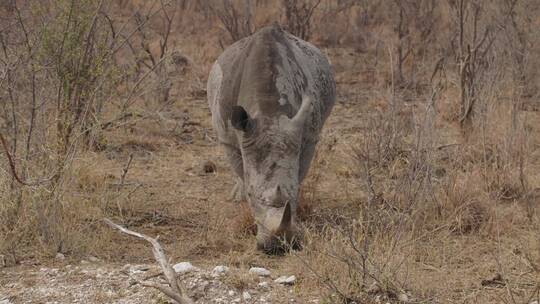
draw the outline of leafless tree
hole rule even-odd
[[[320,4],[322,0],[301,0],[297,1],[291,0],[282,0],[282,5],[285,11],[285,27],[289,32],[298,37],[305,40],[309,40],[311,36],[312,24],[312,18],[315,11]]]
[[[495,39],[492,28],[484,23],[481,23],[483,15],[483,5],[479,1],[473,0],[451,0],[449,3],[452,9],[457,30],[455,34],[457,39],[457,56],[460,96],[460,107],[459,122],[463,130],[470,129],[472,117],[474,112],[473,110],[477,101],[479,88],[482,85],[481,80],[482,75],[489,66],[486,59]]]
[[[254,32],[253,17],[253,12],[252,1],[248,0],[243,0],[240,5],[235,3],[231,0],[217,0],[216,3],[207,3],[207,9],[212,12],[212,14],[216,16],[229,35],[232,42],[234,42],[250,35]],[[220,44],[223,49],[228,43],[220,39]]]

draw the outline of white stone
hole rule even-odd
[[[236,293],[232,290],[229,290],[228,294],[230,295],[228,296],[234,296],[235,294]]]
[[[55,258],[58,260],[65,260],[65,255],[59,252],[59,253],[56,254]]]
[[[409,298],[408,298],[407,294],[403,293],[400,293],[398,296],[398,300],[405,303],[409,302]]]
[[[255,274],[259,276],[266,277],[270,276],[270,271],[264,268],[258,267],[252,267],[251,269],[250,267],[249,273]]]
[[[291,276],[282,276],[276,279],[275,282],[279,284],[288,285],[292,285],[295,283],[296,279],[297,278],[293,275]]]
[[[258,285],[260,288],[265,289],[269,287],[269,283],[265,281],[266,282],[260,282]]]
[[[228,272],[229,272],[229,267],[219,265],[221,266],[218,266],[214,267],[213,272],[212,270],[212,275],[217,276],[224,274]]]
[[[94,263],[99,261],[99,259],[97,257],[91,256],[88,258],[89,261]]]
[[[191,272],[197,270],[197,268],[193,266],[190,262],[181,262],[174,265],[173,268],[174,269],[176,273],[186,273]]]
[[[250,300],[251,298],[251,296],[249,292],[245,291],[244,291],[242,295],[243,299],[246,300]]]

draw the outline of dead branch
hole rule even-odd
[[[124,184],[125,178],[128,172],[133,159],[133,153],[131,153],[129,157],[129,159],[125,167],[123,168],[122,173],[121,179],[120,186],[123,186]]]
[[[9,149],[5,140],[2,134],[0,132],[0,141],[3,147],[4,152],[6,156],[7,157],[11,172],[16,181],[23,185],[29,186],[32,184],[29,184],[21,179],[17,173],[16,170],[14,161],[9,151]]]
[[[163,249],[156,238],[153,238],[137,232],[132,231],[114,223],[105,217],[104,222],[113,228],[117,229],[121,232],[144,240],[152,244],[153,248],[152,250],[156,261],[162,270],[169,285],[170,286],[166,286],[151,282],[139,282],[141,285],[149,287],[156,288],[179,304],[192,304],[194,303],[190,298],[186,296],[184,291],[181,287],[174,270],[170,264],[166,255]]]
[[[54,176],[54,173],[51,177],[40,180],[41,181],[29,182],[24,180],[18,175],[13,157],[9,151],[9,148],[5,139],[2,134],[1,132],[0,135],[0,141],[5,154],[8,160],[9,165],[11,173],[15,180],[22,185],[29,186],[36,186],[52,180]]]

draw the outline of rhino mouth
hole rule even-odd
[[[273,236],[269,241],[265,242],[257,243],[257,250],[261,251],[266,254],[269,255],[282,256],[292,251],[299,251],[303,248],[301,240],[296,237],[291,238],[293,239],[288,240],[283,237],[279,237]]]
[[[282,255],[292,250],[301,250],[302,230],[298,227],[294,218],[293,211],[290,203],[288,200],[284,207],[267,210],[266,218],[257,224],[257,249],[268,254],[275,255]]]

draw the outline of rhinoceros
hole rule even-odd
[[[252,35],[242,39],[227,47],[212,66],[207,83],[207,95],[212,121],[219,143],[223,146],[226,157],[238,179],[233,191],[237,198],[246,198],[257,227],[257,248],[267,253],[282,251],[285,245],[299,244],[303,234],[296,221],[299,188],[308,171],[324,123],[330,113],[335,101],[335,83],[329,62],[319,49],[282,29],[278,24],[262,28]]]

